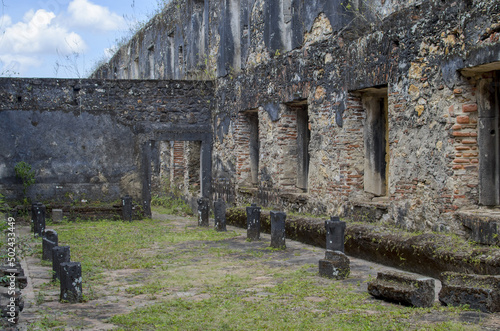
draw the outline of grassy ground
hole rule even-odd
[[[123,330],[350,330],[442,330],[481,329],[481,325],[473,326],[460,320],[464,310],[437,306],[425,309],[408,308],[374,299],[361,289],[360,282],[330,280],[319,277],[317,263],[289,263],[300,258],[305,249],[289,249],[282,251],[267,248],[268,242],[247,243],[241,231],[216,232],[211,228],[199,228],[195,218],[161,217],[165,220],[147,220],[130,222],[105,221],[70,223],[51,225],[59,234],[59,245],[71,245],[71,260],[82,262],[84,294],[88,305],[97,305],[98,300],[112,291],[117,295],[123,292],[134,303],[140,302],[139,306],[128,313],[117,313],[106,320]],[[48,324],[37,323],[36,329],[49,329]],[[54,324],[54,319],[64,318],[55,316],[49,319]],[[120,280],[120,286],[113,284]],[[121,301],[117,304],[128,305]]]

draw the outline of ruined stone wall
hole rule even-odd
[[[463,229],[454,216],[460,211],[498,205],[499,193],[487,200],[485,183],[499,167],[482,152],[495,142],[482,146],[480,135],[486,136],[479,122],[488,123],[489,115],[479,116],[481,107],[499,113],[494,100],[500,57],[499,31],[500,5],[495,1],[462,0],[449,2],[435,0],[413,1],[380,0],[328,1],[206,0],[202,3],[194,1],[176,1],[159,15],[94,76],[110,78],[150,78],[146,69],[148,56],[154,54],[155,78],[194,78],[202,77],[215,80],[215,104],[212,115],[213,131],[213,179],[232,183],[238,203],[248,203],[263,187],[275,194],[279,207],[316,213],[348,215],[356,212],[358,207],[378,209],[382,219],[412,230],[434,229],[460,233]],[[252,180],[252,134],[247,112],[258,113],[258,183]],[[299,106],[307,111],[307,132],[303,130],[294,108]],[[306,153],[298,146],[305,132],[308,136]],[[306,154],[309,158],[307,170],[299,161]],[[298,182],[307,174],[306,188]],[[191,49],[199,49],[197,58]],[[493,190],[499,191],[498,182]]]
[[[407,229],[425,229],[461,231],[462,227],[455,220],[455,211],[479,207],[479,160],[476,94],[477,82],[460,74],[462,68],[498,60],[498,42],[489,35],[490,44],[484,45],[480,37],[486,32],[497,33],[490,27],[498,22],[498,4],[457,2],[450,5],[430,1],[417,5],[409,5],[380,20],[373,20],[371,28],[355,26],[364,17],[354,17],[354,23],[336,34],[323,14],[318,15],[302,47],[268,59],[234,77],[218,80],[218,107],[214,122],[216,131],[214,175],[225,176],[233,169],[244,169],[246,146],[235,146],[234,134],[245,129],[234,127],[233,123],[241,124],[239,112],[258,108],[260,149],[259,172],[261,182],[271,183],[281,191],[294,191],[280,180],[288,175],[280,165],[295,157],[283,141],[287,136],[283,129],[292,130],[285,105],[307,100],[311,138],[309,145],[310,163],[307,193],[296,190],[295,197],[308,200],[306,204],[281,202],[290,208],[322,213],[346,214],[357,206],[370,206],[384,210],[384,219]],[[365,162],[366,108],[362,100],[370,93],[369,88],[385,89],[388,116],[387,127],[388,152],[387,159],[387,193],[376,197],[364,190]],[[247,195],[247,180],[242,174],[234,178],[237,191]],[[312,34],[318,36],[316,41],[306,44]],[[484,46],[484,52],[477,51]]]
[[[136,81],[78,80],[68,79],[9,79],[0,79],[0,129],[2,133],[0,140],[0,190],[8,199],[21,198],[22,192],[21,180],[15,177],[14,167],[17,162],[24,161],[30,164],[35,172],[35,184],[28,193],[32,199],[53,199],[67,201],[82,200],[114,200],[126,194],[141,198],[146,174],[143,153],[144,144],[158,139],[159,135],[176,130],[188,130],[195,137],[198,131],[203,134],[210,131],[210,101],[213,95],[212,84],[207,82],[157,81],[140,82]]]

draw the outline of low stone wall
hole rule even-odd
[[[88,206],[76,206],[64,204],[46,204],[46,218],[52,219],[52,209],[61,209],[64,217],[71,221],[74,221],[78,219],[87,220],[109,219],[112,220],[122,220],[122,204],[95,206],[90,205]],[[141,220],[144,216],[141,206],[133,203],[132,220]],[[17,206],[11,211],[16,219],[21,219],[21,216],[25,207],[21,206]]]
[[[470,251],[464,249],[459,241],[451,236],[432,233],[427,233],[416,235],[410,233],[382,227],[378,225],[357,223],[353,224],[347,223],[345,242],[345,253],[348,255],[379,263],[411,272],[415,272],[437,278],[443,272],[449,271],[466,273],[500,275],[500,249],[491,247],[477,247]],[[324,220],[300,218],[292,216],[287,216],[286,223],[286,237],[295,240],[308,244],[320,247],[325,247],[325,235]],[[233,208],[228,210],[226,215],[228,224],[240,227],[246,227],[246,214],[244,208]],[[261,232],[270,233],[270,222],[269,211],[261,211]]]

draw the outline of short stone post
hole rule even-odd
[[[129,195],[125,195],[127,196],[122,197],[122,216],[124,221],[132,221],[132,197],[129,196]]]
[[[52,248],[58,246],[58,235],[56,231],[51,229],[47,229],[44,233],[42,245],[42,260],[51,261],[52,261]]]
[[[222,199],[218,199],[220,200],[214,202],[214,211],[215,225],[215,229],[218,231],[227,231],[226,228],[226,207],[225,203]]]
[[[45,229],[45,223],[46,207],[41,203],[37,203],[36,207],[35,208],[35,212],[36,214],[34,220],[34,234],[37,236],[42,237]]]
[[[247,239],[251,241],[254,240],[260,240],[260,216],[261,208],[256,205],[257,204],[253,204],[249,207],[246,207],[247,219]]]
[[[35,227],[34,229],[35,223],[35,221],[37,217],[38,205],[38,203],[32,203],[31,208],[31,232],[32,230],[34,234],[35,232]]]
[[[344,253],[344,241],[346,222],[340,221],[340,217],[332,216],[330,220],[325,221],[326,237],[326,250],[337,251]]]
[[[64,262],[60,264],[60,301],[66,301],[72,303],[83,302],[82,285],[82,279],[81,262]]]
[[[271,229],[271,247],[281,249],[286,249],[285,238],[285,227],[286,213],[278,211],[270,211]]]
[[[61,263],[68,262],[70,262],[70,247],[68,246],[57,246],[52,248],[52,259],[53,279],[54,281],[58,279],[60,280],[60,267]]]
[[[63,219],[63,210],[61,209],[52,209],[52,222],[55,223],[60,223]]]
[[[209,225],[209,200],[206,198],[201,197],[197,200],[198,206],[198,224],[199,226],[208,227]]]
[[[339,280],[347,278],[350,273],[350,262],[348,257],[344,253],[344,236],[346,224],[337,217],[331,217],[331,220],[325,221],[326,237],[326,247],[325,258],[319,261],[319,274],[322,276]]]

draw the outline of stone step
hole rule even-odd
[[[396,302],[405,305],[416,307],[430,307],[433,305],[435,297],[435,283],[434,279],[427,277],[422,277],[407,273],[395,272],[379,272],[377,275],[377,279],[368,283],[368,291],[372,296],[392,302]]]
[[[484,312],[500,312],[500,275],[485,275],[467,274],[450,272],[446,272],[441,275],[440,279],[442,283],[442,288],[439,294],[439,301],[446,305],[458,306],[467,305],[471,308],[480,310]]]

